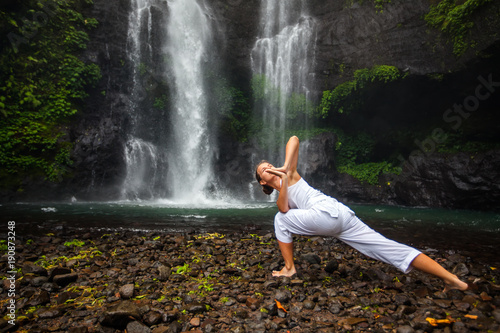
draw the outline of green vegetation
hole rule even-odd
[[[287,96],[277,87],[263,74],[258,74],[253,76],[251,81],[252,93],[255,101],[264,103],[269,109],[277,109],[281,108],[282,103],[285,103],[285,108],[287,112],[286,116],[288,120],[295,120],[301,115],[310,116],[314,114],[315,108],[314,104],[303,94],[293,93]]]
[[[87,96],[86,88],[96,83],[101,76],[99,67],[94,63],[86,64],[76,56],[85,48],[89,38],[86,31],[97,26],[97,20],[83,16],[80,12],[83,6],[90,5],[92,1],[62,0],[41,2],[34,0],[22,1],[17,12],[8,12],[0,11],[0,30],[8,36],[3,42],[0,58],[0,178],[5,185],[17,188],[24,176],[42,177],[51,181],[60,181],[69,171],[69,167],[72,163],[70,156],[72,145],[68,137],[67,126],[70,118],[78,112],[79,104]]]
[[[469,0],[465,1],[461,0],[443,0],[435,5],[431,5],[429,13],[425,17],[426,22],[430,26],[438,29],[449,36],[450,40],[453,44],[453,51],[456,56],[461,56],[470,47],[474,47],[475,43],[470,37],[470,32],[474,24],[471,19],[473,14],[482,6],[488,3],[492,2],[492,0]]]
[[[163,94],[159,97],[155,98],[153,105],[154,108],[159,110],[163,110],[167,107],[168,103],[168,97],[165,95]]]
[[[356,136],[348,136],[339,130],[333,130],[337,134],[338,140],[336,149],[337,151],[337,158],[336,162],[338,171],[342,173],[346,173],[350,175],[364,183],[374,185],[378,184],[380,175],[388,173],[397,174],[401,173],[401,168],[394,165],[388,161],[383,161],[375,162],[371,160],[375,145],[375,141],[369,136],[363,133]]]
[[[376,10],[378,11],[376,12],[383,12],[384,5],[388,3],[391,3],[391,0],[374,0]]]
[[[388,83],[400,79],[405,78],[407,74],[400,72],[395,66],[381,65],[370,68],[360,69],[355,71],[353,80],[344,82],[336,87],[332,90],[327,90],[323,92],[323,96],[317,111],[320,117],[325,118],[329,115],[332,110],[336,111],[340,113],[348,112],[359,106],[359,99],[357,94],[363,89],[374,83]]]
[[[86,244],[85,243],[84,241],[81,241],[77,239],[72,239],[74,240],[66,242],[65,241],[64,246],[71,247],[81,247]]]

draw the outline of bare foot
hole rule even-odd
[[[464,291],[468,289],[469,289],[469,284],[460,280],[457,276],[454,275],[454,277],[453,281],[447,282],[445,282],[445,287],[443,291],[445,294],[447,291],[454,290],[459,290]]]
[[[296,270],[294,266],[293,265],[291,269],[287,269],[285,266],[281,271],[273,271],[272,276],[277,277],[290,277],[295,274],[296,274]]]

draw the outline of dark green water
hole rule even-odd
[[[88,202],[58,203],[28,203],[4,204],[0,206],[0,211],[5,227],[1,234],[7,234],[7,221],[16,221],[17,237],[46,233],[58,230],[79,230],[101,232],[107,232],[127,230],[141,232],[156,230],[167,232],[219,232],[244,231],[251,233],[273,231],[273,218],[277,210],[273,202],[259,202],[243,204],[211,203],[194,207],[190,205],[181,205],[166,201],[154,202]],[[349,205],[359,217],[371,227],[388,237],[421,249],[459,250],[466,255],[493,265],[500,265],[500,213],[389,206]]]

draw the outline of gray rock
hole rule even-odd
[[[50,297],[48,292],[44,290],[42,290],[40,291],[31,297],[27,303],[29,305],[35,307],[37,306],[46,304],[50,302]]]
[[[127,333],[151,333],[151,329],[143,324],[137,321],[133,321],[129,323],[128,323],[126,327],[126,329]]]
[[[452,273],[458,276],[459,277],[463,277],[469,274],[469,270],[465,264],[464,263],[460,263],[454,267],[452,271]]]
[[[134,295],[134,284],[127,284],[120,287],[119,291],[121,298],[125,299],[129,299],[133,297]]]
[[[207,311],[207,309],[205,305],[201,303],[195,302],[193,303],[187,304],[185,308],[188,312],[193,313],[202,313]]]
[[[500,309],[494,309],[496,310],[492,311],[492,314],[494,318],[497,322],[498,323],[500,324]]]
[[[49,281],[53,281],[54,277],[58,275],[64,275],[69,274],[72,272],[71,269],[64,267],[56,267],[50,271],[49,277]]]
[[[326,265],[325,270],[326,272],[331,274],[337,270],[339,266],[338,261],[336,260],[332,260]]]
[[[160,281],[167,281],[169,277],[171,274],[171,268],[170,268],[166,266],[160,266],[159,268],[158,266],[159,276]]]
[[[397,328],[396,332],[399,333],[412,333],[416,331],[412,328],[412,327],[408,325],[403,325],[405,326],[401,326]]]
[[[24,275],[29,274],[33,274],[37,275],[46,276],[48,275],[46,269],[31,262],[25,262],[22,267],[22,271]]]
[[[62,287],[63,287],[69,284],[78,280],[78,274],[76,273],[69,273],[71,274],[58,275],[54,276],[53,281],[53,282]]]
[[[282,303],[286,303],[287,302],[291,299],[292,295],[290,291],[288,290],[279,290],[275,293],[274,297],[276,300]]]
[[[105,311],[103,315],[100,319],[100,323],[104,326],[107,326],[122,330],[126,328],[128,323],[136,318],[138,321],[141,317],[139,309],[133,302],[129,301],[122,301],[120,303]]]
[[[300,256],[300,260],[307,262],[311,264],[319,264],[321,263],[321,259],[317,254],[313,253],[309,253],[307,254],[303,254]]]

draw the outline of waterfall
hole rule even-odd
[[[203,199],[212,179],[212,156],[215,149],[209,129],[206,96],[204,85],[203,68],[208,65],[207,52],[212,36],[210,23],[205,12],[207,9],[199,6],[196,0],[132,0],[129,21],[128,52],[133,69],[133,78],[129,109],[131,122],[125,152],[127,171],[122,187],[122,198],[138,200],[166,198],[177,202]]]
[[[172,114],[174,135],[170,155],[175,158],[170,159],[168,179],[171,183],[174,197],[183,200],[194,200],[205,197],[203,192],[211,180],[212,172],[212,144],[208,126],[207,103],[203,85],[203,72],[202,67],[207,60],[206,48],[211,39],[210,26],[205,14],[195,0],[176,0],[169,2],[170,17],[167,29],[168,33],[168,44],[166,49],[171,58],[174,75],[174,103]]]
[[[309,96],[310,88],[308,84],[312,59],[314,58],[315,30],[315,24],[314,19],[306,15],[305,0],[263,0],[261,7],[261,21],[260,28],[261,36],[256,42],[251,53],[253,77],[252,85],[257,102],[255,113],[262,125],[261,141],[260,145],[267,148],[268,159],[275,158],[283,161],[284,155],[283,147],[291,130],[300,130],[307,129],[307,121],[311,107]]]

